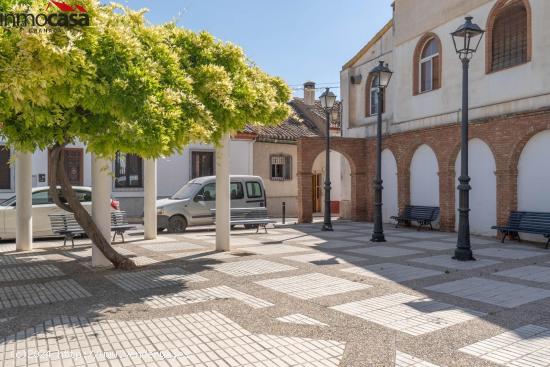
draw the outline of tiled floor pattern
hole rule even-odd
[[[145,249],[157,252],[169,252],[182,251],[191,250],[204,249],[204,246],[192,243],[180,242],[175,243],[163,243],[147,245],[140,245]]]
[[[370,288],[371,286],[366,284],[354,282],[339,278],[318,273],[310,273],[304,275],[264,280],[255,283],[260,285],[289,295],[301,299],[309,299],[337,294]]]
[[[244,366],[248,367],[263,366],[338,366],[343,354],[345,346],[342,342],[270,335],[254,335],[219,312],[204,312],[149,320],[123,321],[108,320],[102,321],[91,321],[81,317],[63,317],[54,319],[26,330],[19,335],[12,335],[0,342],[0,364],[7,366],[19,361],[14,357],[29,350],[36,350],[54,357],[59,355],[58,361],[86,364],[137,365],[158,366],[161,361],[165,366],[167,361],[171,361],[170,365],[192,366]],[[51,357],[47,359],[27,357],[25,365],[50,366]],[[64,335],[64,338],[51,338],[52,335]],[[69,343],[70,340],[78,340],[79,344]],[[24,342],[20,343],[20,338],[24,338]],[[49,343],[41,342],[50,339]],[[173,357],[165,360],[166,356]]]
[[[395,363],[395,367],[440,367],[416,357],[399,351],[396,351]]]
[[[33,263],[46,261],[46,258],[42,256],[38,256],[34,255],[33,256],[27,255],[29,256],[13,255],[0,255],[0,265],[17,265]]]
[[[302,314],[296,313],[298,314],[293,314],[277,318],[275,319],[281,322],[301,325],[324,326],[328,326],[328,325],[322,322]]]
[[[387,258],[407,256],[414,255],[422,253],[421,251],[406,249],[398,247],[382,246],[374,246],[370,247],[366,247],[357,249],[347,250],[347,252],[357,254]]]
[[[375,278],[397,282],[401,282],[429,277],[443,274],[443,272],[404,265],[391,263],[382,263],[384,264],[379,264],[362,267],[354,267],[343,269],[341,271],[357,275]]]
[[[550,284],[550,267],[534,265],[526,266],[498,272],[493,274],[500,276],[525,280],[543,283]]]
[[[416,241],[406,242],[399,245],[401,246],[411,248],[415,248],[419,249],[435,251],[447,251],[452,250],[456,248],[456,244],[442,241],[431,241],[419,240],[421,241]],[[476,253],[477,255],[477,250]]]
[[[273,304],[267,301],[255,297],[227,286],[218,286],[220,287],[215,287],[198,290],[187,290],[172,294],[148,297],[143,302],[150,307],[155,308],[162,308],[178,306],[204,302],[223,299],[235,299],[253,308],[258,309],[273,306]]]
[[[512,331],[508,331],[496,336],[462,348],[460,351],[495,363],[499,365],[510,367],[542,367],[550,365],[550,330],[541,326],[531,325],[527,325]]]
[[[293,246],[285,245],[261,245],[263,246],[249,247],[244,248],[241,250],[248,252],[256,254],[267,255],[272,255],[289,253],[302,252],[306,252],[310,249]]]
[[[431,299],[399,293],[379,297],[371,298],[360,301],[348,303],[332,307],[332,309],[367,320],[392,329],[416,336],[442,329],[454,325],[482,316],[483,314],[479,312],[464,309],[448,304],[436,301]]]
[[[309,263],[317,265],[322,265],[345,264],[361,262],[365,261],[365,258],[355,256],[343,255],[333,255],[319,252],[310,254],[298,255],[284,257],[284,259],[292,261],[303,263]]]
[[[36,283],[24,285],[0,287],[0,309],[6,309],[14,307],[30,306],[68,301],[92,296],[74,280],[61,280],[42,283]]]
[[[545,253],[539,251],[523,250],[512,249],[502,248],[485,248],[481,249],[477,249],[475,252],[476,256],[478,255],[503,259],[512,259],[517,260],[531,258],[539,256],[546,255]]]
[[[186,253],[171,253],[167,255],[171,258],[176,259],[180,259],[192,261],[203,261],[220,260],[235,259],[239,257],[227,252],[218,252],[206,253],[202,252],[190,253]]]
[[[253,259],[255,260],[242,261],[210,265],[206,266],[215,270],[229,275],[238,277],[264,274],[282,272],[294,270],[297,268],[286,265],[270,261],[259,259]]]
[[[131,272],[104,276],[121,288],[130,291],[169,286],[178,285],[178,284],[183,285],[188,282],[195,282],[206,281],[207,279],[201,276],[194,274],[192,274],[180,268],[169,268]]]
[[[435,285],[425,288],[428,290],[452,295],[454,296],[491,304],[502,307],[511,308],[550,297],[550,290],[541,289],[513,283],[474,277]]]
[[[423,264],[431,265],[444,268],[450,269],[465,270],[469,270],[481,268],[501,263],[495,260],[483,259],[477,258],[477,261],[465,261],[465,262],[453,260],[450,254],[445,255],[441,255],[422,258],[411,259],[410,261]]]
[[[58,267],[51,265],[38,265],[34,266],[16,267],[11,267],[0,270],[0,282],[8,282],[25,280],[54,277],[63,276],[64,274]]]

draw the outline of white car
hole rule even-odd
[[[51,229],[49,214],[61,214],[66,212],[55,204],[49,193],[49,187],[41,187],[32,189],[32,208],[33,238],[55,236]],[[16,208],[17,198],[14,196],[0,203],[0,239],[4,240],[9,239],[15,239],[16,233]],[[90,212],[92,203],[92,191],[90,187],[73,186],[73,188],[83,206]],[[111,199],[111,205],[114,210],[119,210],[119,201]]]

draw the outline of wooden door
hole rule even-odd
[[[72,186],[83,186],[83,157],[84,153],[82,148],[64,148],[64,163],[65,171]],[[51,184],[51,176],[50,174],[49,181]],[[48,158],[48,161],[49,166],[52,164],[50,163]],[[51,172],[51,167],[50,167],[49,172]]]
[[[312,207],[313,213],[316,213],[321,212],[322,192],[322,178],[321,174],[313,174],[312,179],[312,191],[313,199],[312,197],[313,209]]]

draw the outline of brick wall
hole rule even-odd
[[[469,139],[478,138],[484,141],[492,151],[496,162],[497,202],[497,224],[505,224],[510,211],[517,209],[517,166],[522,150],[531,137],[544,130],[550,130],[550,110],[544,110],[470,122]],[[455,180],[455,163],[460,147],[460,126],[456,124],[393,134],[384,137],[383,148],[391,150],[397,162],[398,176],[398,204],[401,209],[410,202],[410,164],[416,149],[423,144],[427,144],[436,154],[439,167],[439,192],[441,212],[440,225],[442,230],[453,231],[455,224],[455,193],[457,184]],[[356,220],[372,220],[373,212],[373,197],[372,182],[375,166],[375,138],[359,139],[335,138],[333,142],[333,148],[346,156],[352,169],[352,189],[351,193],[352,211],[352,218]],[[298,143],[299,209],[300,221],[311,221],[311,168],[314,160],[324,148],[324,140],[316,138],[312,139],[305,138]]]

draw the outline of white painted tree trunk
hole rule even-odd
[[[32,153],[16,152],[16,194],[17,198],[16,205],[16,247],[17,251],[31,251],[33,247],[32,224]]]
[[[230,135],[226,134],[222,139],[221,145],[216,149],[216,250],[221,251],[230,251]]]
[[[153,240],[157,238],[157,210],[156,206],[157,194],[157,161],[152,159],[144,160],[144,234],[145,240]]]
[[[94,154],[92,157],[92,218],[108,243],[111,243],[111,229],[110,204],[112,188],[112,178],[109,173],[111,172],[111,162],[103,159],[98,159]],[[92,267],[101,267],[110,266],[111,263],[96,246],[92,244]]]

